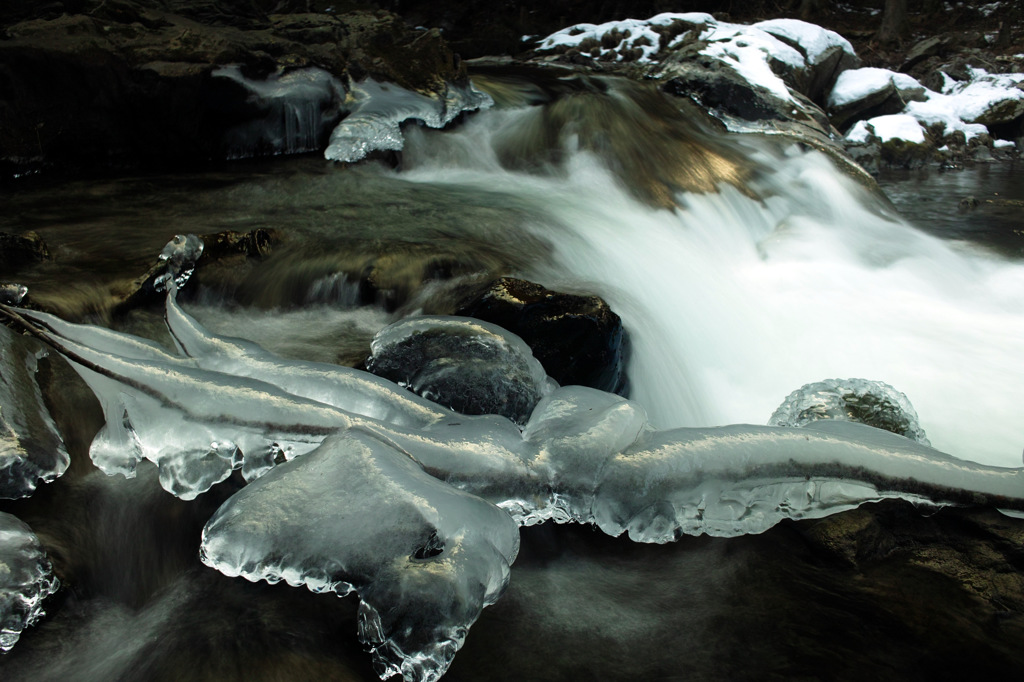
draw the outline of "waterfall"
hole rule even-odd
[[[494,203],[528,207],[527,233],[553,245],[554,263],[537,265],[523,274],[550,287],[590,291],[602,295],[622,317],[632,342],[631,397],[644,405],[658,427],[764,422],[788,393],[802,384],[827,378],[861,377],[890,383],[910,397],[934,446],[967,459],[1007,466],[1020,465],[1024,403],[1024,266],[980,249],[931,237],[901,219],[870,191],[838,170],[824,154],[762,137],[707,141],[745,155],[754,170],[743,186],[721,182],[716,193],[677,191],[673,208],[655,208],[641,200],[616,157],[580,144],[587,122],[562,134],[561,159],[510,170],[501,155],[510,147],[529,144],[517,136],[537,133],[530,120],[540,115],[529,109],[485,112],[454,133],[410,132],[401,180],[447,188],[471,188],[490,195]],[[622,122],[600,119],[592,125],[619,130]],[[652,142],[637,138],[637,150]]]

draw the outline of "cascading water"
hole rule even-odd
[[[439,135],[423,132],[410,137],[402,179],[436,186],[471,187],[491,194],[496,203],[530,207],[529,232],[553,245],[554,259],[524,273],[552,288],[579,288],[601,294],[623,318],[632,342],[631,397],[645,406],[658,427],[764,422],[784,396],[802,384],[830,377],[864,377],[892,383],[912,399],[935,446],[968,459],[1008,466],[1019,465],[1024,436],[1024,367],[1017,361],[1024,346],[1024,266],[980,250],[930,237],[900,219],[875,195],[839,171],[825,155],[757,136],[713,141],[747,157],[754,171],[742,191],[722,181],[716,193],[676,192],[674,209],[653,208],[637,199],[636,185],[609,170],[622,166],[615,157],[580,148],[578,129],[562,135],[561,163],[526,172],[508,170],[499,157],[516,131],[530,131],[538,110],[483,113],[459,130]],[[578,123],[598,129],[622,129],[624,122],[602,119]],[[634,153],[640,153],[655,141],[636,138]]]

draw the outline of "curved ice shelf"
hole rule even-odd
[[[492,104],[490,97],[469,85],[463,86],[448,84],[442,96],[430,96],[407,90],[393,84],[368,79],[351,85],[350,98],[355,102],[348,115],[333,130],[324,156],[329,160],[344,162],[355,162],[375,151],[399,151],[405,146],[400,124],[409,120],[417,120],[432,128],[443,128],[462,112],[485,108]]]
[[[7,652],[15,645],[24,629],[38,620],[44,613],[42,601],[59,588],[59,581],[53,576],[51,566],[38,540],[29,527],[14,516],[0,512],[0,652]]]

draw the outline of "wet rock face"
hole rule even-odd
[[[223,134],[247,115],[248,92],[231,80],[212,76],[217,66],[238,65],[245,76],[256,79],[314,65],[340,79],[371,77],[422,92],[434,92],[465,74],[438,31],[412,29],[398,17],[385,11],[369,12],[269,15],[279,4],[252,1],[170,2],[111,0],[107,2],[65,2],[54,16],[42,9],[28,16],[11,10],[0,15],[7,24],[0,42],[0,162],[12,170],[52,165],[78,167],[195,164],[224,158]]]
[[[583,296],[554,292],[534,283],[512,278],[501,278],[493,283],[482,293],[464,303],[456,314],[473,317],[497,324],[522,338],[530,347],[549,375],[561,385],[582,385],[625,395],[625,339],[621,319],[609,307],[605,301],[595,296]]]

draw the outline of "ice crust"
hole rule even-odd
[[[69,463],[69,457],[61,436],[44,402],[36,377],[39,359],[48,353],[37,340],[20,336],[0,324],[0,499],[14,499],[31,495],[39,483],[52,481],[64,473]]]
[[[406,420],[410,396],[355,382],[356,402],[383,403],[369,412],[389,415],[387,404],[398,404],[393,422],[358,414],[308,396],[349,390],[327,367],[278,359],[249,342],[212,335],[185,314],[170,297],[166,313],[175,340],[191,357],[177,357],[133,337],[4,307],[72,363],[104,404],[109,451],[118,449],[111,432],[126,440],[127,454],[109,455],[113,464],[143,456],[158,463],[162,486],[182,498],[193,498],[240,467],[250,484],[224,504],[203,531],[203,560],[227,575],[307,585],[312,591],[357,592],[361,598],[360,636],[371,648],[380,675],[432,681],[443,674],[480,611],[500,596],[516,553],[516,526],[548,521],[588,523],[615,537],[624,533],[637,542],[665,543],[690,533],[729,536],[762,532],[784,519],[816,518],[882,498],[897,497],[923,504],[980,503],[1007,509],[1024,510],[1024,471],[965,462],[907,438],[861,424],[821,419],[798,428],[743,425],[658,431],[651,427],[643,407],[619,396],[579,386],[557,388],[540,400],[523,428],[501,415],[464,416],[447,411]]]
[[[920,427],[918,415],[906,395],[890,385],[883,382],[852,378],[843,380],[829,379],[805,385],[791,393],[772,415],[768,423],[772,426],[804,426],[822,419],[827,419],[862,423],[907,437],[925,445],[930,445],[924,430]]]
[[[434,402],[466,414],[500,414],[520,424],[525,423],[539,400],[557,387],[522,339],[491,323],[464,317],[419,316],[400,321],[381,330],[371,342],[371,355],[366,361],[367,370],[388,379]]]
[[[42,604],[45,598],[59,589],[59,580],[53,576],[51,566],[37,538],[27,525],[12,515],[0,511],[0,654],[11,650],[18,640],[22,631],[44,615]]]
[[[355,162],[375,151],[400,151],[405,144],[400,126],[404,121],[417,120],[432,128],[442,128],[463,112],[491,106],[490,97],[470,86],[448,85],[443,96],[429,96],[404,89],[394,84],[377,82],[371,78],[351,85],[347,107],[350,113],[333,130],[324,156],[329,160],[344,162]]]
[[[249,104],[262,113],[262,117],[239,125],[227,133],[226,144],[229,158],[242,158],[265,154],[287,154],[317,151],[321,148],[321,138],[341,114],[342,103],[345,99],[346,87],[326,71],[313,67],[275,73],[263,80],[248,79],[237,65],[215,69],[211,75],[216,78],[227,78],[237,83],[250,93]]]
[[[306,586],[314,592],[331,591],[343,596],[354,590],[360,597],[359,638],[370,648],[376,668],[383,678],[399,673],[407,680],[436,680],[443,674],[484,606],[494,603],[505,590],[519,545],[518,526],[505,512],[479,498],[453,488],[424,472],[414,461],[367,433],[356,430],[332,436],[310,454],[281,466],[236,494],[216,512],[203,531],[202,561],[228,575]]]

